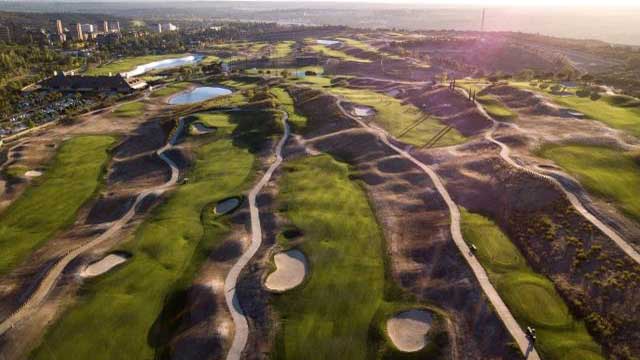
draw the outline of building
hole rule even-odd
[[[161,24],[163,23],[159,23],[155,26],[155,30],[159,33],[166,32],[175,31],[179,30],[177,29],[179,28],[171,23],[167,23]]]
[[[4,25],[0,24],[0,42],[3,42],[8,43],[12,41],[11,31],[9,27]]]
[[[104,33],[108,33],[109,31],[109,26],[108,21],[104,20],[103,23],[103,31]]]
[[[84,37],[82,28],[82,24],[78,23],[77,23],[75,27],[75,31],[74,36],[77,41],[84,41]]]
[[[95,28],[93,24],[82,24],[82,29],[83,33],[93,33],[95,32]]]
[[[119,21],[116,21],[115,24],[115,26],[113,30],[116,32],[120,32],[121,31],[120,26],[120,25]]]
[[[57,20],[56,21],[56,32],[59,36],[60,35],[64,34],[64,29],[62,23],[63,22],[59,19]]]
[[[40,82],[41,89],[54,91],[69,92],[111,92],[128,93],[144,88],[148,85],[144,80],[137,78],[124,78],[121,74],[104,76],[95,76],[67,75],[63,73],[54,73],[54,76]]]

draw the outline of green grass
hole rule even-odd
[[[365,194],[361,188],[349,180],[349,171],[346,165],[337,162],[327,155],[299,160],[285,165],[280,194],[288,218],[304,232],[304,242],[300,248],[308,257],[311,273],[304,286],[277,297],[273,302],[282,320],[282,328],[277,336],[281,346],[277,358],[290,359],[365,359],[367,352],[368,328],[378,308],[382,304],[385,278],[384,262],[381,256],[383,239]]]
[[[498,99],[493,96],[489,95],[484,95],[482,96],[478,96],[477,100],[492,117],[498,120],[511,120],[517,118],[517,114],[511,110],[506,106]]]
[[[465,240],[476,245],[478,249],[477,256],[503,300],[509,308],[521,327],[532,326],[536,327],[538,340],[535,344],[543,359],[549,360],[576,359],[604,359],[600,347],[588,333],[583,322],[575,319],[549,279],[534,272],[527,264],[523,256],[496,224],[481,215],[472,213],[462,209],[462,230]]]
[[[396,98],[369,90],[357,89],[350,89],[338,87],[333,87],[326,90],[337,95],[342,96],[352,102],[374,108],[377,113],[374,120],[394,136],[400,135],[402,131],[426,116],[421,110],[410,104],[404,104]],[[424,144],[428,141],[445,126],[436,117],[431,117],[399,139],[409,144],[420,146]],[[435,146],[448,146],[462,143],[466,141],[465,137],[452,128]]]
[[[195,163],[188,175],[189,182],[181,186],[161,205],[153,211],[150,218],[142,224],[131,241],[122,249],[133,254],[131,260],[114,271],[89,281],[85,284],[77,301],[48,332],[40,346],[32,354],[33,359],[150,359],[163,352],[171,329],[177,325],[172,323],[179,314],[180,306],[175,304],[179,295],[188,287],[204,258],[218,245],[231,228],[227,219],[211,216],[212,208],[218,200],[241,193],[248,187],[252,177],[254,158],[247,150],[238,147],[226,136],[197,148]]]
[[[115,116],[124,118],[131,117],[135,117],[142,116],[144,112],[145,106],[144,102],[138,101],[126,103],[121,105],[114,110],[113,113]]]
[[[397,55],[384,52],[362,41],[350,38],[339,37],[335,39],[340,41],[347,45],[364,51],[381,55],[388,59],[397,60],[402,60],[403,58]]]
[[[282,88],[271,88],[270,90],[272,94],[276,97],[280,105],[284,107],[285,111],[287,111],[289,115],[289,121],[292,126],[294,130],[299,131],[303,129],[306,125],[307,121],[306,117],[300,114],[295,110],[294,101],[286,90]]]
[[[293,47],[296,43],[293,41],[281,41],[283,42],[278,42],[274,47],[273,45],[273,49],[269,57],[273,59],[277,58],[281,58],[289,56],[293,51]]]
[[[636,105],[638,100],[626,97],[605,95],[600,99],[595,101],[587,97],[579,97],[575,95],[575,90],[568,90],[568,96],[563,96],[552,94],[549,88],[543,90],[538,87],[532,86],[527,82],[512,82],[511,85],[532,90],[544,94],[558,105],[574,109],[591,119],[600,121],[614,128],[622,130],[640,138],[640,107]]]
[[[99,185],[103,167],[108,158],[107,150],[115,140],[108,136],[82,136],[73,138],[63,143],[49,170],[30,187],[7,209],[0,216],[0,270],[0,274],[4,274],[27,257],[31,252],[43,244],[59,231],[74,222],[78,210],[96,191]]]
[[[582,145],[562,145],[545,147],[540,151],[540,155],[551,160],[577,178],[586,189],[605,199],[610,200],[627,215],[635,220],[640,222],[640,164],[632,154],[606,147]]]
[[[115,74],[133,70],[136,66],[156,61],[187,56],[189,54],[166,54],[162,55],[152,55],[133,57],[128,57],[118,60],[112,62],[99,67],[89,69],[85,74],[88,75],[107,75],[110,73]]]
[[[342,51],[330,48],[327,46],[320,44],[316,44],[307,46],[314,52],[321,53],[326,56],[336,58],[345,61],[357,62],[366,63],[370,63],[371,60],[359,58],[349,55]]]
[[[181,91],[183,91],[188,88],[192,84],[188,82],[180,82],[176,83],[173,83],[166,86],[160,89],[156,90],[152,92],[151,97],[162,97],[172,95]]]

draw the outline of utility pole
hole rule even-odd
[[[485,10],[487,9],[483,8],[482,11],[481,28],[481,32],[484,32],[485,24]]]

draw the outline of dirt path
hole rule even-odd
[[[286,141],[290,134],[290,129],[288,123],[288,113],[281,111],[283,115],[284,127],[284,133],[276,148],[276,160],[271,165],[261,179],[250,191],[248,195],[251,219],[251,243],[248,249],[241,256],[230,270],[225,280],[224,288],[227,305],[232,316],[235,328],[233,341],[226,358],[228,360],[236,360],[240,359],[247,342],[249,330],[247,320],[239,302],[236,290],[237,281],[241,272],[258,250],[262,242],[262,230],[259,215],[259,211],[256,205],[256,196],[267,183],[276,169],[283,162],[282,153],[282,149]]]
[[[485,133],[485,138],[489,141],[497,145],[501,148],[500,153],[500,157],[511,166],[524,171],[530,174],[543,179],[549,182],[558,188],[567,198],[573,207],[586,219],[612,240],[620,249],[638,264],[640,264],[640,254],[614,230],[602,222],[585,208],[582,203],[576,195],[564,187],[561,182],[551,176],[541,173],[519,164],[511,158],[511,149],[505,144],[495,139],[493,136],[500,123],[488,114],[484,108],[480,103],[476,103],[477,108],[485,117],[493,122],[493,126],[489,131]],[[459,90],[468,97],[468,93],[463,89]]]
[[[45,276],[34,293],[22,304],[20,308],[0,323],[0,336],[30,314],[31,310],[39,306],[51,290],[55,285],[61,274],[70,262],[83,253],[98,245],[108,239],[120,230],[135,216],[136,210],[140,203],[150,194],[159,195],[161,194],[176,184],[179,176],[179,170],[177,166],[165,153],[173,147],[178,137],[184,128],[184,123],[181,118],[177,129],[174,134],[167,144],[156,152],[158,156],[170,166],[171,170],[171,178],[165,183],[152,189],[146,190],[138,195],[134,203],[127,212],[119,219],[113,222],[107,231],[96,238],[69,252],[57,262]]]
[[[406,151],[392,144],[389,140],[389,136],[386,131],[374,125],[369,125],[365,123],[360,119],[348,113],[343,107],[340,100],[336,103],[344,115],[355,121],[361,126],[376,134],[382,142],[401,156],[410,161],[420,168],[424,173],[428,175],[448,207],[451,219],[450,231],[455,244],[475,275],[483,291],[495,309],[496,313],[512,336],[527,359],[536,360],[540,359],[538,354],[525,333],[519,325],[489,280],[485,270],[473,254],[463,238],[460,225],[460,213],[458,207],[452,199],[436,172],[415,158]]]

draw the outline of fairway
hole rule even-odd
[[[634,136],[640,137],[640,104],[635,100],[619,96],[603,95],[601,99],[595,101],[587,97],[579,97],[575,95],[575,90],[568,90],[568,96],[555,95],[551,93],[550,86],[543,90],[528,83],[516,82],[512,82],[511,85],[541,93],[550,98],[558,105],[571,108],[585,115],[591,119],[600,121],[614,128],[625,131]]]
[[[219,244],[229,229],[229,222],[224,218],[206,216],[213,213],[212,208],[218,200],[245,191],[251,181],[254,158],[248,151],[234,146],[230,139],[221,139],[197,148],[195,164],[188,175],[190,180],[188,184],[180,186],[166,202],[154,210],[150,218],[144,222],[135,235],[122,249],[133,254],[131,260],[116,270],[87,282],[76,304],[66,312],[65,316],[49,330],[42,343],[32,354],[33,359],[151,359],[164,349],[163,335],[168,329],[170,319],[159,318],[169,295],[187,287],[209,251]]]
[[[342,51],[330,48],[327,46],[320,44],[313,45],[308,46],[313,52],[320,53],[326,56],[335,58],[339,59],[343,61],[347,61],[365,63],[370,63],[371,60],[359,58],[354,56],[349,55]]]
[[[133,70],[136,66],[167,59],[186,57],[190,54],[165,54],[163,55],[152,55],[132,57],[128,57],[114,61],[110,63],[94,68],[92,68],[85,72],[85,75],[107,75],[111,73],[112,75]]]
[[[359,186],[350,181],[348,167],[325,155],[295,161],[287,164],[283,170],[285,176],[280,180],[282,206],[288,210],[284,213],[304,234],[304,241],[300,249],[308,258],[311,269],[307,280],[301,287],[276,297],[273,303],[282,321],[281,328],[277,334],[275,359],[365,359],[368,351],[368,329],[374,315],[383,301],[383,290],[385,279],[383,259],[381,255],[383,239],[364,192]]]
[[[303,130],[306,125],[307,121],[306,117],[296,112],[293,100],[289,94],[285,89],[281,88],[271,88],[271,92],[276,98],[280,105],[284,107],[285,111],[287,111],[289,115],[289,121],[295,131]]]
[[[117,107],[113,112],[114,116],[126,118],[142,116],[144,112],[145,106],[144,102],[137,101],[126,103]]]
[[[498,99],[493,96],[489,95],[485,95],[477,97],[477,101],[482,105],[489,115],[498,120],[511,120],[517,117],[517,114],[511,110],[506,106]]]
[[[404,130],[419,120],[424,119],[427,115],[416,107],[410,104],[404,104],[396,98],[369,90],[341,88],[342,87],[333,87],[326,90],[332,93],[346,98],[348,100],[355,103],[372,107],[376,110],[375,121],[379,124],[393,136],[400,135]],[[422,146],[437,133],[445,127],[437,118],[432,116],[407,133],[399,139],[406,143],[418,146]],[[465,142],[466,138],[455,129],[451,129],[448,133],[437,142],[436,147],[455,145]]]
[[[549,279],[536,273],[527,264],[522,254],[497,225],[483,216],[461,209],[463,235],[466,241],[477,246],[477,257],[486,270],[490,280],[522,328],[533,325],[537,331],[536,347],[544,360],[564,360],[568,352],[590,354],[583,359],[597,360],[603,359],[600,347],[587,332],[583,322],[573,318],[566,305]]]
[[[0,215],[0,246],[3,250],[0,254],[0,274],[4,274],[27,257],[32,252],[75,220],[78,209],[95,194],[101,180],[101,175],[108,158],[107,150],[116,139],[108,136],[82,136],[73,138],[63,143],[52,164],[42,177]]]
[[[640,165],[631,154],[615,149],[598,146],[575,145],[545,147],[540,151],[540,155],[551,160],[577,178],[584,187],[591,192],[607,200],[612,200],[617,207],[634,220],[640,221],[640,171]]]

